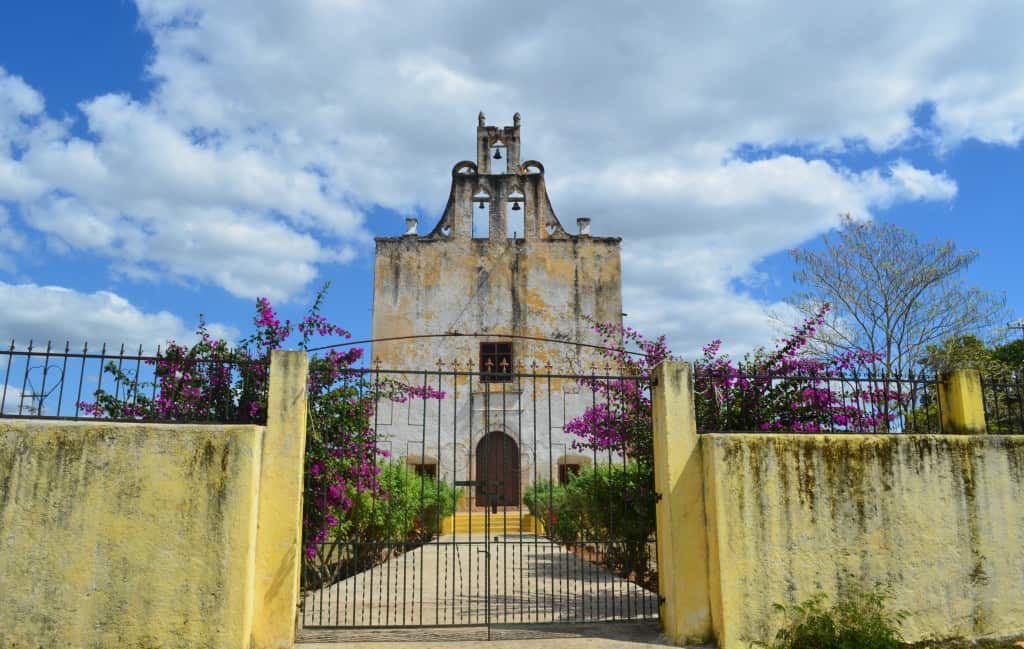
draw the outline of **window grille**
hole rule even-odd
[[[480,344],[480,361],[481,383],[510,382],[512,378],[513,366],[513,351],[511,342],[485,342]]]

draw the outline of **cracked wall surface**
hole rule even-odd
[[[821,590],[834,601],[840,584],[852,578],[867,588],[878,582],[891,588],[894,597],[886,606],[910,613],[901,628],[906,641],[958,636],[970,638],[1010,635],[1024,630],[1024,437],[988,435],[898,435],[710,434],[701,436],[715,633],[721,647],[747,647],[752,640],[768,640],[781,621],[772,604],[798,602]]]
[[[453,166],[451,190],[446,207],[433,230],[418,235],[416,219],[407,219],[408,230],[405,236],[377,238],[374,277],[372,363],[386,370],[414,370],[395,377],[414,384],[423,383],[445,390],[449,396],[438,412],[422,413],[422,404],[382,405],[388,411],[376,429],[400,456],[453,457],[442,463],[442,474],[462,480],[473,473],[473,448],[482,433],[499,429],[514,438],[522,454],[522,469],[528,476],[557,476],[556,463],[572,454],[571,441],[561,429],[566,421],[582,413],[595,397],[570,378],[485,385],[466,377],[431,376],[414,372],[479,371],[479,344],[512,341],[515,372],[548,374],[617,373],[597,351],[576,343],[618,345],[618,340],[606,341],[591,329],[591,322],[622,323],[620,238],[591,236],[589,219],[578,219],[578,233],[569,234],[556,216],[547,193],[543,165],[535,160],[520,161],[520,119],[517,113],[510,127],[487,126],[482,114],[477,129],[477,160],[460,162]],[[507,168],[499,169],[492,153],[499,152]]]

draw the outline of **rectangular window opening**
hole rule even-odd
[[[481,382],[487,383],[502,382],[508,382],[512,381],[513,365],[513,351],[511,342],[486,342],[480,344],[480,364]]]
[[[562,464],[558,466],[558,481],[560,485],[564,485],[568,484],[572,476],[579,475],[581,468],[580,464]]]
[[[429,463],[431,464],[415,464],[413,467],[415,474],[422,477],[424,476],[437,479],[437,464]]]

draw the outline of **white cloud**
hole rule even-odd
[[[132,99],[114,94],[87,99],[81,106],[89,138],[71,137],[65,124],[47,118],[42,97],[22,80],[0,72],[0,145],[18,140],[18,156],[0,150],[0,199],[18,201],[31,226],[45,233],[54,249],[83,249],[110,259],[117,272],[134,277],[214,284],[239,297],[260,293],[279,299],[299,294],[328,263],[343,262],[369,247],[365,213],[373,205],[438,214],[444,205],[451,163],[473,155],[472,131],[479,108],[501,125],[517,110],[524,115],[524,155],[544,161],[556,209],[569,224],[575,216],[592,216],[596,233],[625,235],[626,309],[652,330],[673,330],[677,349],[704,342],[712,309],[735,313],[715,326],[731,328],[742,345],[764,340],[764,306],[739,288],[762,256],[792,247],[832,227],[840,211],[862,216],[904,201],[948,201],[956,195],[955,179],[902,161],[854,172],[820,158],[833,152],[898,153],[905,143],[931,137],[944,149],[970,139],[1015,146],[1024,135],[1024,49],[1013,47],[1024,21],[1024,5],[1014,0],[969,3],[859,2],[822,8],[812,2],[677,3],[615,4],[525,2],[516,6],[530,27],[504,29],[499,10],[437,2],[138,0],[142,21],[157,46],[148,71],[156,85],[151,97]],[[746,161],[736,153],[780,146],[799,152]],[[933,124],[918,130],[910,116],[924,103],[934,106]]]
[[[0,204],[0,269],[9,272],[14,272],[16,268],[13,253],[19,252],[25,248],[25,239],[23,235],[18,232],[10,222],[10,216],[6,207]]]
[[[27,400],[22,398],[22,393],[20,387],[10,384],[6,385],[0,384],[0,414],[10,415],[27,414],[32,414],[31,406]]]
[[[957,184],[944,173],[937,174],[914,167],[902,159],[890,166],[888,175],[883,175],[875,169],[859,175],[856,180],[858,187],[872,206],[887,207],[897,202],[920,200],[951,200],[957,193]]]
[[[900,200],[948,200],[956,193],[956,185],[947,178],[901,163],[885,174],[873,170],[859,174],[834,168],[820,160],[809,161],[789,155],[755,161],[731,160],[715,168],[685,172],[644,169],[640,160],[592,179],[574,177],[559,183],[564,196],[595,218],[595,224],[609,234],[616,233],[613,224],[633,216],[623,243],[624,308],[630,315],[630,323],[642,331],[666,333],[676,352],[692,357],[711,339],[723,338],[726,351],[735,352],[772,341],[777,331],[771,313],[789,313],[785,304],[762,304],[737,286],[754,282],[754,264],[766,255],[793,247],[838,223],[839,211],[867,217],[874,207]],[[616,212],[627,204],[631,206],[625,214]]]
[[[24,347],[31,339],[37,349],[49,341],[62,348],[65,342],[69,342],[73,350],[80,350],[82,344],[87,342],[93,350],[106,343],[114,349],[125,343],[125,349],[137,352],[140,344],[146,353],[153,353],[158,345],[163,345],[169,340],[187,343],[195,340],[194,327],[187,325],[177,316],[165,311],[145,313],[117,294],[106,291],[84,293],[63,287],[28,284],[8,284],[0,281],[0,304],[6,305],[0,312],[0,343],[6,346],[13,339],[19,347]],[[238,336],[238,330],[212,322],[209,328],[214,337],[234,341]]]
[[[44,110],[45,104],[41,95],[18,77],[7,74],[5,69],[0,65],[0,129],[0,133],[8,137],[18,133],[20,124],[23,118],[39,114]]]
[[[18,159],[0,157],[0,199],[20,201],[26,224],[48,235],[53,250],[79,249],[114,260],[117,274],[158,279],[162,274],[217,285],[236,296],[251,297],[258,294],[281,300],[299,292],[317,273],[317,264],[351,260],[353,246],[369,241],[360,215],[326,190],[319,174],[283,160],[272,151],[272,142],[196,141],[177,127],[155,106],[135,103],[122,96],[106,95],[81,105],[95,142],[72,137],[48,120],[21,136],[24,150]],[[18,91],[7,103],[36,109]],[[25,84],[8,75],[6,86],[20,90]]]

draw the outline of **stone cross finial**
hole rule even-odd
[[[485,116],[484,114],[481,110],[478,115],[478,125],[481,127],[485,126]]]

